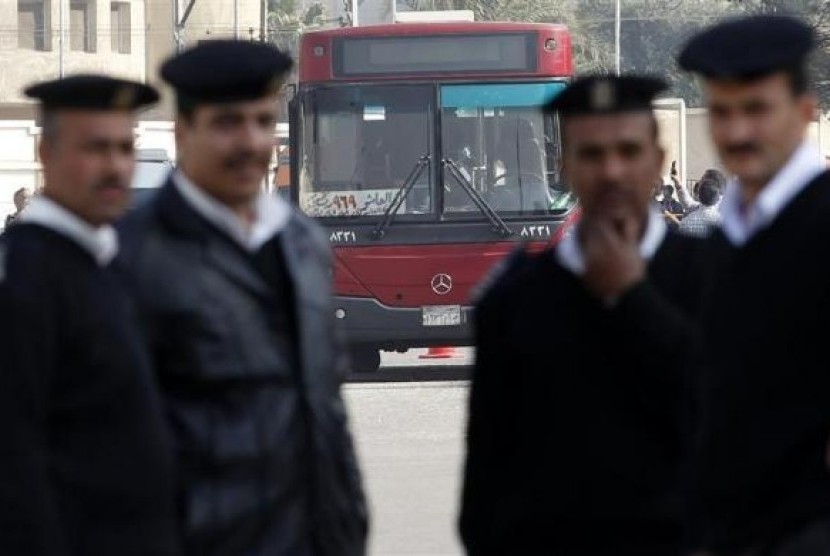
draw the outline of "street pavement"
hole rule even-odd
[[[472,350],[462,349],[454,359],[440,360],[419,359],[427,350],[412,350],[405,354],[382,354],[382,372],[390,382],[352,383],[345,385],[344,391],[370,506],[371,517],[370,556],[460,556],[462,552],[456,530],[468,386],[465,380],[429,381],[429,373],[455,367],[462,369],[472,362]],[[422,381],[395,382],[396,373],[408,377],[412,368],[419,368]]]

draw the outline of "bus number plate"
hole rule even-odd
[[[426,306],[422,307],[422,323],[424,327],[447,326],[456,326],[461,324],[461,307],[458,305],[442,305],[438,306]]]

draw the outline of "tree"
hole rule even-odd
[[[291,53],[296,53],[299,37],[301,33],[307,30],[324,26],[328,22],[324,6],[319,2],[315,2],[303,8],[296,0],[269,0],[268,6],[267,23],[268,30],[266,40],[282,50]]]
[[[654,0],[625,1],[621,26],[621,70],[659,75],[666,79],[670,86],[669,96],[683,98],[689,106],[702,106],[702,97],[699,82],[691,75],[681,70],[676,63],[678,53],[691,36],[721,19],[746,13],[746,7],[738,3],[721,0],[707,0],[662,2]]]
[[[746,2],[746,10],[752,13],[772,13],[799,17],[812,26],[816,32],[818,45],[814,54],[809,61],[808,68],[813,78],[820,101],[821,106],[825,111],[830,109],[830,82],[824,76],[830,75],[830,4],[824,0],[755,0]]]
[[[663,76],[671,83],[671,96],[681,96],[693,105],[700,104],[700,91],[695,81],[676,66],[675,57],[683,42],[693,33],[720,18],[746,11],[743,6],[724,0],[624,0],[622,4],[621,25],[621,70],[643,72]],[[615,2],[611,0],[399,0],[399,9],[424,10],[471,9],[479,21],[499,21],[553,22],[566,24],[572,33],[574,55],[578,74],[614,71],[615,64],[614,28],[615,18]]]

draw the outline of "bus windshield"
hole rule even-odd
[[[351,86],[315,89],[306,98],[302,108],[302,146],[300,156],[300,206],[310,216],[349,216],[382,215],[390,205],[396,194],[423,157],[433,159],[433,130],[434,94],[431,86]],[[434,210],[431,163],[418,174],[416,183],[398,211],[398,215],[427,214]]]
[[[350,85],[312,88],[304,96],[300,107],[299,205],[311,217],[382,216],[409,180],[413,182],[395,215],[417,219],[441,214],[448,218],[482,218],[482,200],[491,211],[507,216],[548,215],[568,210],[575,202],[572,194],[561,184],[559,135],[555,115],[544,113],[540,107],[566,86],[561,82],[534,82],[530,83],[466,84]]]
[[[445,161],[444,176],[444,213],[464,213],[478,210],[463,184],[459,183],[462,178],[480,194],[496,212],[509,215],[546,214],[568,208],[574,201],[573,197],[561,183],[559,134],[554,115],[541,112],[540,107],[564,87],[561,83],[526,83],[522,84],[458,85],[445,85],[440,88],[443,156]]]

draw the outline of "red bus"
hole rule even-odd
[[[291,103],[292,200],[325,227],[335,251],[336,317],[344,321],[356,370],[377,370],[380,350],[471,344],[471,291],[494,264],[521,242],[545,244],[557,239],[573,216],[575,199],[560,181],[560,139],[555,115],[542,113],[541,106],[564,88],[573,73],[570,33],[562,24],[483,23],[407,23],[310,32],[301,37],[298,89]]]

